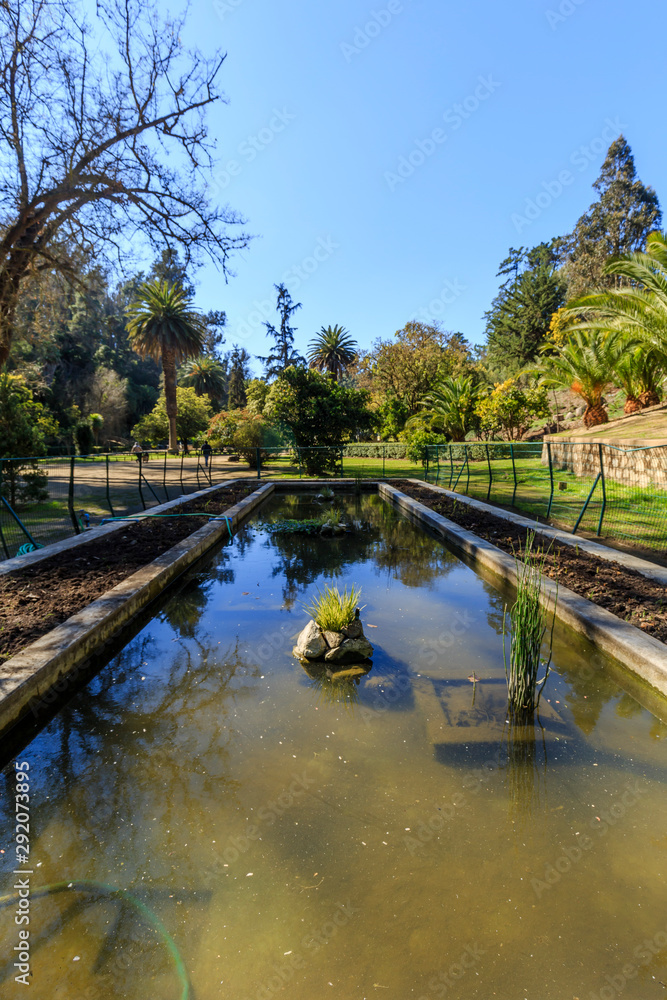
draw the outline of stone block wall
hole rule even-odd
[[[641,449],[627,448],[602,444],[602,458],[605,477],[627,485],[645,488],[653,486],[662,489],[667,489],[667,445]],[[591,441],[571,440],[560,438],[550,440],[546,438],[543,445],[542,464],[548,465],[547,440],[550,443],[554,470],[565,469],[572,471],[577,477],[595,478],[600,471],[600,450],[598,442]]]

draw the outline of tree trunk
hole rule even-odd
[[[169,451],[178,454],[178,441],[176,424],[177,412],[176,379],[176,371],[175,356],[172,349],[162,349],[162,363],[164,380],[166,411],[169,423]]]
[[[18,292],[21,275],[10,273],[6,267],[0,274],[0,368],[6,363],[11,347],[14,328],[15,314],[18,301]]]
[[[633,414],[641,410],[642,406],[637,397],[628,395],[624,407],[624,414],[629,415]]]
[[[638,398],[639,407],[642,409],[659,404],[660,402],[660,398],[655,390],[648,390],[640,394]]]
[[[583,416],[584,425],[588,428],[608,423],[608,415],[604,406],[600,403],[595,406],[588,406]]]

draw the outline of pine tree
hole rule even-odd
[[[610,146],[599,176],[593,185],[600,197],[578,221],[566,244],[565,269],[570,297],[577,297],[595,288],[617,287],[622,280],[617,276],[605,276],[602,272],[609,260],[631,252],[643,250],[649,233],[661,227],[662,215],[657,194],[653,188],[645,186],[637,177],[633,155],[627,140],[621,135]]]
[[[267,336],[272,337],[274,341],[274,348],[268,356],[258,358],[265,367],[265,376],[267,380],[278,376],[290,366],[306,365],[306,360],[293,348],[295,328],[290,325],[292,315],[301,307],[301,303],[293,304],[290,294],[284,284],[274,286],[277,292],[277,309],[281,318],[279,331],[273,324],[266,322]]]
[[[503,378],[514,374],[534,360],[547,337],[552,316],[564,303],[566,292],[565,282],[555,266],[560,252],[560,240],[555,240],[548,244],[541,244],[531,250],[510,251],[510,255],[501,266],[499,276],[514,272],[515,276],[505,281],[486,316],[487,349],[489,362]]]
[[[228,404],[228,410],[245,408],[247,404],[246,382],[250,377],[250,355],[246,350],[234,344],[231,353],[228,357],[229,361]]]

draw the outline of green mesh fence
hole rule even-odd
[[[426,476],[428,481],[487,502],[511,508],[567,529],[667,555],[667,447],[629,448],[597,443],[553,441],[544,444],[520,443],[458,444],[429,446]]]

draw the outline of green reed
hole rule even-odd
[[[535,549],[535,532],[528,532],[521,562],[516,559],[517,575],[517,601],[508,613],[505,607],[503,619],[503,655],[507,682],[509,710],[514,716],[530,717],[539,707],[540,698],[551,669],[553,637],[556,610],[557,594],[555,599],[549,641],[549,653],[547,661],[542,659],[542,647],[548,628],[548,617],[543,605],[543,576],[546,558],[544,551]],[[508,616],[511,624],[511,634],[508,665],[506,644]],[[544,668],[544,676],[540,679],[538,675]]]

